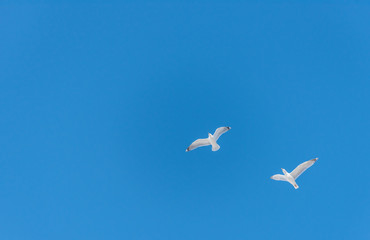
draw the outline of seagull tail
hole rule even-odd
[[[218,151],[220,148],[221,147],[217,144],[213,145],[212,146],[212,151]]]

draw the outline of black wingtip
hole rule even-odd
[[[230,130],[232,128],[228,126],[227,129]]]
[[[186,150],[186,152],[190,151],[188,147]]]

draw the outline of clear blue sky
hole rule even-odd
[[[0,237],[7,240],[48,239],[202,240],[236,239],[370,239],[370,147],[370,96],[370,5],[362,3],[297,4],[293,2],[261,4],[256,1],[245,3],[171,1],[151,3],[145,1],[110,4],[64,1],[60,5],[43,2],[13,4],[8,1],[0,5]],[[319,156],[318,162],[298,179],[298,191],[287,183],[272,181],[269,176],[281,172],[281,167],[291,171],[297,164]],[[185,153],[190,142],[213,132],[218,126],[232,126],[231,130],[220,139],[221,150],[212,153],[208,147]]]

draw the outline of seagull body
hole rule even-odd
[[[220,147],[217,143],[214,136],[212,134],[208,133],[209,137],[208,136],[208,140],[212,146],[212,151],[216,151],[220,149]]]
[[[193,150],[199,147],[211,145],[212,147],[212,151],[217,151],[221,148],[220,147],[217,143],[217,141],[222,134],[230,130],[232,128],[230,127],[219,127],[221,128],[217,128],[214,134],[208,133],[208,138],[202,139],[198,139],[191,144],[186,150],[186,152]]]
[[[315,158],[315,159],[310,160],[303,163],[299,165],[290,173],[289,173],[284,169],[282,168],[284,175],[278,174],[272,176],[271,179],[279,181],[286,181],[293,185],[295,189],[298,189],[299,187],[296,183],[295,181],[303,172],[314,164],[318,159],[319,158]]]

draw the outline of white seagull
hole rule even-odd
[[[284,175],[278,174],[272,176],[271,179],[279,181],[286,181],[290,183],[294,186],[295,190],[299,188],[295,181],[303,172],[314,164],[318,159],[319,158],[315,158],[315,159],[310,160],[303,163],[299,165],[290,173],[289,173],[284,169],[282,168]]]
[[[213,135],[209,133],[208,134],[208,138],[202,139],[198,139],[191,144],[186,150],[186,152],[190,151],[199,147],[205,146],[212,145],[212,151],[216,151],[220,149],[220,146],[216,143],[220,136],[231,129],[231,127],[220,127],[219,129],[218,127]]]

